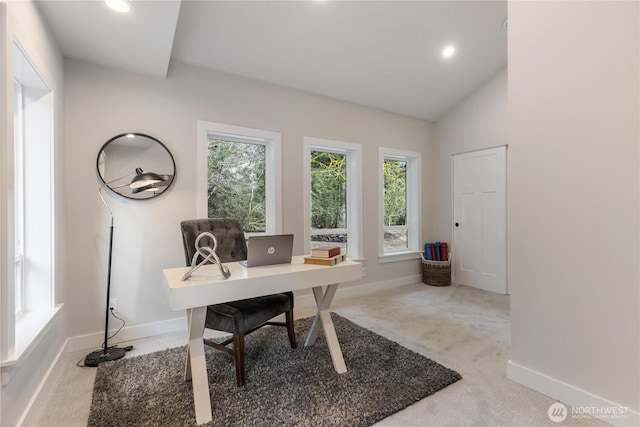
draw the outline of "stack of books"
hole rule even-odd
[[[446,242],[436,242],[434,243],[426,243],[425,246],[424,255],[426,260],[439,261],[449,261],[448,246]]]
[[[341,253],[341,248],[337,246],[320,246],[322,247],[313,248],[311,251],[311,255],[304,258],[306,264],[313,264],[333,266],[345,260],[347,255]]]

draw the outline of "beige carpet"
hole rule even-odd
[[[506,363],[509,358],[509,297],[458,285],[442,288],[430,287],[419,283],[355,299],[336,300],[332,308],[341,315],[369,329],[460,373],[464,379],[377,423],[376,427],[417,426],[558,426],[547,417],[547,410],[554,400],[506,379]],[[90,408],[95,369],[79,368],[74,365],[84,356],[83,352],[66,355],[65,365],[44,407],[38,408],[29,426],[58,426],[65,427],[86,426]],[[186,335],[173,335],[133,342],[135,349],[130,356],[186,344]],[[603,422],[593,419],[567,420],[560,425],[573,426],[607,426]],[[313,314],[312,309],[297,308],[295,317],[306,317]]]

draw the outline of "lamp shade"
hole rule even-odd
[[[145,186],[134,188],[131,189],[132,194],[136,194],[144,191],[151,192],[157,192],[161,189],[154,183],[155,184],[150,184]]]
[[[155,173],[151,172],[144,172],[140,167],[135,169],[136,174],[130,184],[130,188],[135,189],[149,186],[149,185],[164,181],[164,179],[159,175]]]

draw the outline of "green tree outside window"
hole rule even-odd
[[[266,203],[265,180],[266,146],[259,144],[242,143],[217,139],[210,139],[208,147],[208,216],[212,218],[231,217],[239,220],[245,232],[264,232],[266,228]]]
[[[317,229],[327,229],[346,228],[346,156],[342,154],[318,151],[311,151],[311,227]]]
[[[401,226],[406,225],[407,202],[406,197],[406,185],[407,181],[406,177],[407,167],[406,161],[401,160],[385,159],[384,162],[384,226]]]

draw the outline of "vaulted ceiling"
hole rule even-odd
[[[190,1],[131,1],[134,13],[120,14],[107,9],[103,1],[39,1],[38,5],[65,57],[162,78],[166,77],[171,60],[259,80],[286,87],[432,121],[438,118],[507,65],[506,1]],[[440,54],[447,45],[455,45],[456,53],[447,59]]]

